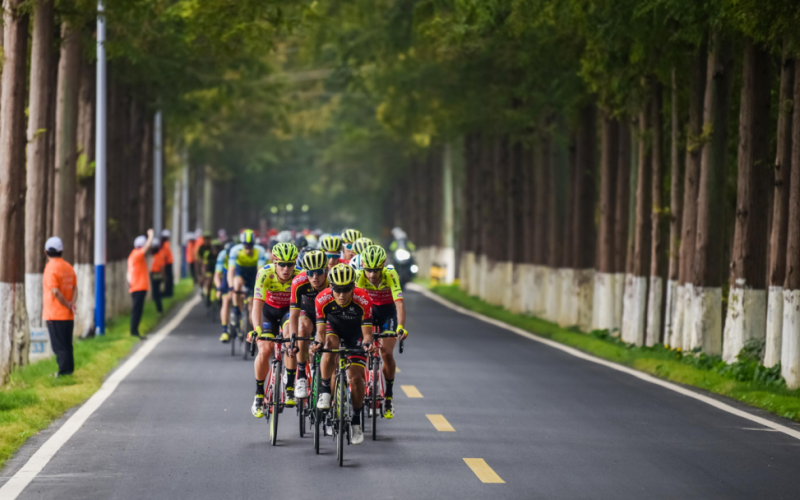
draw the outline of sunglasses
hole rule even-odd
[[[339,294],[352,292],[356,286],[353,284],[343,287],[336,286],[332,287],[332,291]]]
[[[277,266],[283,268],[291,267],[295,267],[295,263],[289,262],[279,262],[278,261]]]
[[[319,270],[307,270],[306,273],[308,277],[312,277],[321,276],[325,275],[326,270],[323,269]]]
[[[326,254],[326,257],[329,259],[340,259],[340,254]]]
[[[364,271],[369,272],[382,272],[383,268],[364,268]]]
[[[351,250],[353,249],[353,243],[347,243],[343,245],[346,249]]]

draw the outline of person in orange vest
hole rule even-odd
[[[153,254],[150,270],[150,277],[152,289],[151,294],[159,316],[163,316],[162,297],[161,287],[164,280],[164,275],[166,263],[166,254],[161,250],[161,246],[159,238],[154,238],[152,243],[151,250]]]
[[[63,250],[63,242],[59,237],[53,236],[46,241],[45,250],[48,260],[43,275],[43,318],[46,322],[52,349],[55,355],[58,366],[58,372],[54,375],[58,377],[72,374],[74,370],[73,341],[74,315],[76,310],[77,292],[77,281],[75,272],[72,266],[61,258]]]
[[[186,266],[190,273],[194,283],[197,284],[197,279],[195,263],[196,255],[196,238],[195,233],[191,232],[187,232],[186,237],[187,241],[185,247],[185,258]]]
[[[147,230],[147,237],[143,236],[138,236],[134,241],[134,248],[128,257],[127,266],[127,280],[132,301],[132,307],[130,325],[130,335],[143,339],[139,332],[139,325],[141,318],[147,292],[149,288],[149,279],[146,258],[146,253],[151,247],[153,241],[154,233],[152,229]]]
[[[173,269],[174,257],[171,248],[170,239],[171,235],[170,230],[166,229],[162,231],[160,236],[161,246],[160,252],[164,253],[164,282],[164,287],[162,295],[165,298],[172,297],[174,293],[174,278]]]

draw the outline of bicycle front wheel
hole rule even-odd
[[[376,360],[373,364],[373,369],[371,385],[371,399],[370,403],[372,431],[372,439],[377,441],[377,415],[379,411],[379,392],[380,388],[379,379],[379,364]]]
[[[245,340],[247,335],[251,331],[249,323],[249,314],[247,314],[247,303],[245,303],[245,309],[241,323],[241,330],[243,333]],[[243,360],[247,360],[249,352],[253,348],[250,346],[246,346],[246,341],[243,345],[246,347],[243,349]],[[257,346],[255,338],[250,340]]]
[[[276,371],[273,375],[274,383],[272,394],[270,421],[270,440],[272,445],[275,446],[277,442],[278,421],[280,410],[280,403],[282,390],[281,385],[282,381],[281,364],[277,363],[272,369]]]
[[[322,413],[316,407],[320,389],[320,370],[319,363],[315,363],[315,367],[313,379],[311,405],[312,416],[314,421],[314,446],[316,454],[319,454],[319,449],[321,425],[320,421],[322,417]]]
[[[299,399],[298,404],[299,424],[299,428],[300,438],[304,437],[305,431],[305,410],[306,406],[305,405],[306,399]]]
[[[348,405],[347,400],[347,383],[345,377],[341,375],[337,389],[337,408],[338,430],[339,430],[337,438],[337,456],[339,467],[343,466],[343,460],[344,442],[346,431],[346,419],[345,417]]]

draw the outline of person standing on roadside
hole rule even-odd
[[[186,267],[190,274],[194,283],[197,284],[197,279],[195,263],[196,251],[196,238],[195,233],[191,232],[186,233],[185,258]]]
[[[61,258],[63,250],[63,242],[58,236],[52,236],[45,242],[45,252],[48,260],[43,275],[43,318],[46,322],[52,347],[58,366],[58,371],[55,376],[71,375],[74,370],[73,339],[74,315],[76,310],[77,292],[77,281],[75,272],[72,266]]]
[[[127,266],[127,279],[132,300],[132,307],[130,325],[130,334],[141,339],[145,338],[139,334],[139,324],[141,319],[146,296],[149,286],[148,272],[146,258],[146,253],[151,247],[153,241],[154,233],[152,229],[148,229],[147,236],[138,236],[134,242],[134,248],[128,257]]]
[[[163,316],[162,300],[162,295],[161,288],[164,281],[165,259],[165,255],[160,247],[160,242],[159,238],[153,238],[151,249],[153,256],[151,262],[150,272],[151,288],[152,286],[151,294],[159,316]]]
[[[162,297],[167,298],[172,297],[174,293],[174,278],[173,269],[174,257],[171,248],[170,239],[171,235],[170,230],[166,229],[161,232],[161,247],[160,252],[164,254],[164,267],[163,271],[164,275],[164,287]]]

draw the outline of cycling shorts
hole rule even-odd
[[[393,302],[385,305],[373,305],[372,309],[374,325],[376,326],[379,333],[392,333],[396,332],[398,323],[397,314],[397,310],[395,305]]]
[[[242,267],[237,264],[235,267],[235,276],[241,276],[243,279],[245,288],[252,293],[255,288],[256,280],[258,271],[258,267]]]
[[[355,349],[359,349],[362,347],[363,335],[360,326],[357,331],[334,331],[331,324],[327,322],[326,327],[326,335],[332,335],[338,337],[340,348]],[[367,356],[360,354],[350,354],[346,357],[351,364],[363,367],[367,367]]]
[[[287,331],[287,326],[289,319],[289,307],[281,308],[276,308],[265,303],[262,310],[262,333],[271,333],[276,337],[278,337],[282,329]]]
[[[300,316],[306,317],[310,319],[313,324],[316,320],[316,314],[315,303],[312,301],[302,301],[300,309]],[[309,302],[311,303],[304,303]]]

